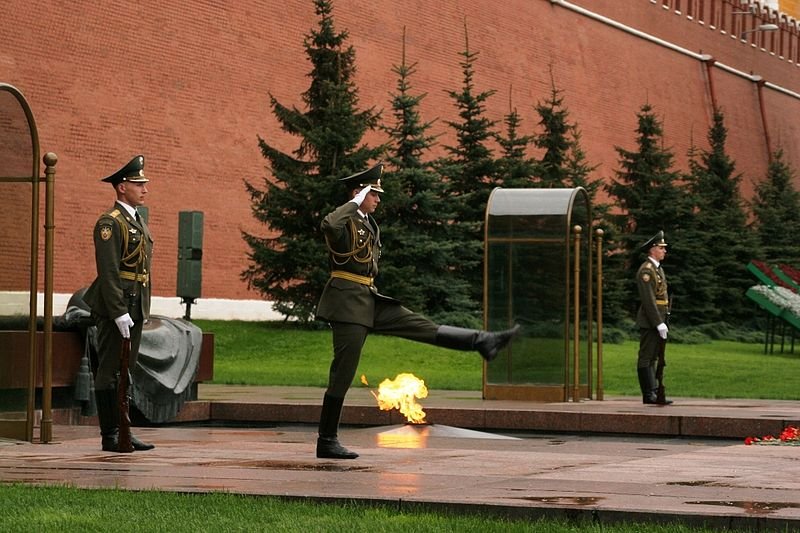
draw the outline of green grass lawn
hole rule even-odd
[[[289,324],[276,323],[196,320],[196,324],[205,331],[215,333],[214,383],[227,384],[325,386],[332,354],[330,331],[302,329]],[[700,344],[667,344],[666,393],[673,396],[712,398],[800,399],[800,345],[793,354],[787,353],[764,354],[763,344],[714,341]],[[363,386],[358,378],[363,373],[372,387],[376,386],[385,378],[393,379],[400,372],[411,372],[424,380],[429,389],[480,390],[482,385],[482,363],[477,353],[455,351],[381,335],[372,335],[367,339],[354,386]],[[604,393],[608,395],[640,395],[635,367],[638,342],[626,341],[620,344],[605,344],[603,348]],[[552,374],[543,367],[541,374]],[[531,372],[535,378],[538,372],[533,368]]]
[[[381,533],[385,532],[420,533],[460,532],[541,533],[595,532],[600,533],[708,533],[714,530],[677,525],[632,523],[628,524],[598,524],[549,520],[509,520],[489,515],[427,512],[406,504],[406,510],[399,511],[393,506],[371,506],[355,503],[324,504],[286,501],[277,498],[216,493],[206,494],[184,494],[152,491],[92,490],[61,487],[31,487],[20,485],[0,485],[0,530],[18,533],[39,533],[138,532],[157,533],[246,531],[275,533],[314,532]]]

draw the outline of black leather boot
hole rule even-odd
[[[112,389],[95,390],[95,394],[102,441],[102,450],[120,453],[131,453],[125,450],[120,450],[118,442],[119,434],[119,406],[117,392],[117,388]],[[131,442],[133,446],[133,451],[144,451],[156,448],[153,444],[145,443],[141,441],[131,433]]]
[[[497,355],[519,332],[520,326],[516,324],[513,328],[497,332],[490,332],[450,326],[440,326],[436,333],[436,345],[447,348],[466,351],[471,350],[477,350],[486,361],[492,361]]]
[[[657,387],[655,383],[651,381],[650,367],[638,367],[637,371],[641,392],[642,392],[643,404],[656,404],[656,391]]]
[[[155,448],[155,445],[149,443],[145,443],[141,441],[131,432],[131,443],[133,447],[134,451],[145,451],[150,450]],[[132,402],[132,396],[130,393],[130,380],[129,382],[128,397],[129,399],[128,404],[130,405]]]
[[[320,417],[319,428],[319,435],[317,440],[316,455],[319,458],[342,459],[354,459],[358,457],[358,454],[349,450],[341,445],[338,440],[338,427],[344,398],[338,398],[325,394]]]
[[[131,442],[135,451],[145,451],[150,450],[155,448],[155,445],[151,443],[145,443],[139,440],[135,435],[131,434]]]
[[[112,389],[95,390],[98,416],[101,435],[101,440],[102,450],[111,452],[122,453],[129,453],[128,451],[120,450],[118,445],[119,425],[119,409],[116,388]]]
[[[659,405],[669,405],[673,403],[673,401],[666,399],[663,389],[659,395],[659,381],[657,377],[656,366],[655,363],[649,367],[649,370],[653,387],[653,396],[655,397],[655,401],[651,402]]]

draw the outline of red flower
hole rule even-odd
[[[786,442],[784,441],[798,440],[798,428],[791,426],[786,427],[780,436],[780,440]]]
[[[800,284],[800,270],[796,269],[790,265],[786,264],[779,264],[779,268],[795,282]]]
[[[773,270],[771,266],[764,262],[759,260],[754,259],[750,262],[760,271],[770,279],[774,284],[778,286],[783,287],[793,292],[797,292],[794,288],[780,278]]]
[[[787,426],[777,438],[771,435],[766,435],[762,437],[746,437],[744,441],[744,445],[761,444],[779,444],[800,445],[800,429],[794,426]]]

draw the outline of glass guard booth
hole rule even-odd
[[[488,399],[543,401],[578,401],[592,397],[593,362],[593,264],[590,199],[586,191],[579,187],[570,189],[494,189],[488,200],[485,224],[484,269],[484,320],[486,329],[505,329],[518,322],[522,333],[492,362],[484,365],[483,398]],[[602,386],[598,380],[598,399],[602,399]]]

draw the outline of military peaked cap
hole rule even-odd
[[[655,246],[662,247],[667,247],[667,243],[665,242],[664,233],[663,231],[659,231],[641,246],[642,251],[647,251],[651,248]]]
[[[373,191],[380,192],[384,192],[381,186],[381,178],[383,170],[383,164],[379,164],[367,170],[340,179],[348,188],[350,190],[357,188],[362,188],[370,185]]]
[[[115,186],[121,182],[144,183],[148,182],[150,180],[145,177],[143,170],[144,166],[144,155],[138,155],[120,169],[111,175],[102,179],[101,181],[110,183]]]

